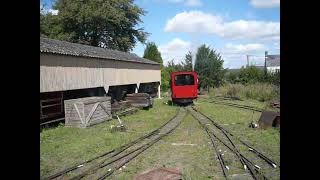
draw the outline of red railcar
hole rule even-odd
[[[175,72],[171,73],[170,85],[171,87],[171,94],[172,102],[177,104],[192,103],[193,99],[196,99],[198,95],[198,77],[196,72],[192,71],[182,71],[180,72]]]

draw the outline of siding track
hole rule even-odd
[[[214,149],[218,160],[221,166],[223,176],[227,179],[233,179],[237,174],[245,172],[247,176],[246,179],[251,177],[256,180],[267,179],[265,175],[262,170],[262,168],[276,168],[277,166],[275,162],[262,153],[238,138],[218,124],[213,120],[198,110],[194,106],[190,106],[186,108],[191,114],[199,123],[207,133]],[[268,164],[268,167],[260,165],[261,163]]]
[[[98,156],[61,171],[48,177],[44,178],[45,180],[58,179],[68,179],[72,180],[85,179],[104,179],[110,176],[117,170],[121,168],[160,140],[175,130],[180,124],[182,120],[183,120],[187,113],[186,109],[180,108],[174,117],[157,129],[129,143]]]

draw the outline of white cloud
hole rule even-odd
[[[279,7],[280,5],[280,0],[251,0],[250,3],[253,7],[258,8],[270,8]]]
[[[217,16],[199,11],[192,11],[188,12],[183,12],[175,15],[172,19],[168,20],[166,25],[163,31],[170,32],[181,32],[192,33],[215,34],[224,38],[233,40],[237,39],[258,40],[276,40],[280,39],[280,23],[278,22],[255,21],[237,20],[238,21],[225,22],[221,16]]]
[[[280,43],[279,42],[275,42],[273,45],[274,49],[276,50],[280,50]]]
[[[245,66],[247,62],[247,55],[251,55],[249,57],[249,63],[252,64],[256,64],[260,65],[263,61],[264,57],[264,51],[267,50],[266,46],[263,44],[254,43],[244,44],[237,44],[227,43],[224,47],[219,50],[220,53],[225,62],[224,65],[225,68],[240,68],[241,66]]]
[[[251,55],[249,58],[251,64],[255,64],[260,65],[263,63],[264,57],[264,51],[269,49],[266,45],[258,43],[239,44],[227,43],[221,48],[216,48],[217,52],[221,55],[224,61],[224,68],[239,68],[246,65],[247,61],[247,55]],[[190,41],[185,41],[179,38],[176,38],[165,44],[159,46],[159,51],[160,51],[165,65],[174,58],[174,64],[180,63],[183,61],[188,51],[192,51],[194,57],[198,46],[194,43]]]
[[[174,59],[175,64],[179,63],[184,59],[185,55],[188,51],[192,49],[191,42],[182,40],[178,38],[173,39],[173,40],[166,44],[162,45],[159,46],[159,50],[164,61],[164,65],[168,65],[166,64],[173,59]]]
[[[53,15],[58,15],[59,10],[58,12],[58,10],[50,9],[47,11]]]
[[[42,14],[46,14],[51,13],[53,15],[58,15],[59,10],[58,12],[58,10],[50,9],[46,8],[45,6],[41,4],[40,7],[40,13]]]
[[[224,50],[228,52],[237,53],[250,53],[254,52],[261,51],[265,50],[265,46],[262,44],[255,43],[249,44],[236,44],[228,43],[227,45],[226,43]]]
[[[202,0],[168,0],[169,3],[178,3],[185,4],[183,5],[194,7],[201,6],[204,4],[200,1]]]
[[[188,6],[195,6],[193,7],[198,6],[202,6],[202,4],[201,0],[186,0],[186,3],[184,3]]]

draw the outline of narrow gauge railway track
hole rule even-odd
[[[186,114],[186,110],[184,108],[180,108],[173,118],[172,118],[160,127],[153,131],[129,143],[98,156],[68,168],[52,175],[48,177],[44,178],[45,180],[58,179],[68,179],[73,180],[84,179],[104,179],[110,176],[117,170],[121,168],[126,164],[149,148],[164,137],[168,135],[178,127]],[[71,173],[76,175],[69,177]]]
[[[222,105],[234,107],[243,109],[252,110],[257,112],[261,112],[265,110],[264,109],[252,106],[244,105],[235,103],[227,102],[226,102],[222,100],[212,100],[210,101],[206,100],[210,103],[212,103]]]
[[[267,179],[265,175],[260,171],[260,166],[257,165],[251,160],[239,151],[239,143],[237,147],[231,137],[236,138],[235,136],[226,130],[216,123],[210,118],[205,115],[193,107],[187,107],[188,110],[195,119],[197,120],[207,133],[212,143],[214,149],[217,156],[222,169],[222,173],[227,180],[231,174],[229,175],[226,170],[229,170],[230,168],[228,165],[235,165],[231,168],[237,169],[238,165],[236,165],[240,162],[244,169],[244,170],[248,170],[253,179]],[[269,158],[268,158],[260,152],[254,148],[238,138],[236,139],[240,141],[240,144],[247,147],[252,152],[267,163],[274,168],[276,168],[276,163]],[[226,163],[223,155],[225,156],[221,151],[222,148],[229,150],[233,156],[237,158],[239,161],[238,163]],[[220,148],[220,151],[216,150]]]
[[[218,124],[209,117],[201,112],[193,108],[193,110],[197,111],[199,113],[203,116],[207,118],[212,124],[226,135],[229,135],[235,138],[243,145],[250,149],[249,150],[257,155],[267,163],[271,166],[275,168],[277,167],[277,164],[270,158],[269,158],[265,155],[250,145],[239,138],[235,136],[230,132]],[[280,166],[279,167],[280,169]]]

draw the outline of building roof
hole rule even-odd
[[[280,66],[280,55],[267,55],[266,59],[266,63],[267,67],[271,67]]]
[[[44,53],[48,53],[64,55],[65,55],[94,58],[109,59],[123,61],[142,63],[159,65],[159,63],[143,58],[140,57],[133,53],[128,53],[120,51],[103,48],[91,46],[63,41],[40,37],[40,52]]]

